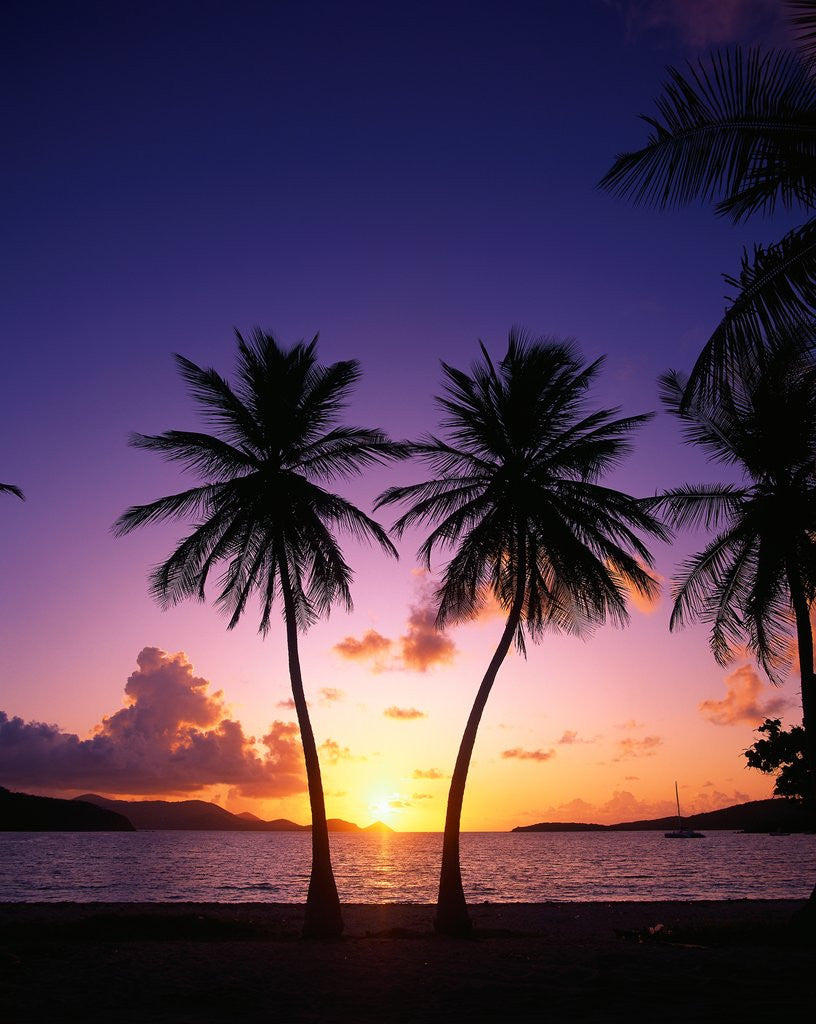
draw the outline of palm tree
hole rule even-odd
[[[645,147],[619,155],[599,186],[636,202],[664,208],[686,205],[696,198],[716,202],[716,212],[737,222],[757,214],[770,214],[778,207],[803,210],[805,220],[776,243],[744,251],[738,276],[724,278],[734,294],[731,304],[704,347],[689,378],[686,399],[701,391],[709,394],[726,386],[742,360],[754,361],[769,340],[794,336],[813,322],[816,305],[816,219],[811,215],[816,201],[816,77],[813,63],[816,4],[809,0],[788,4],[796,12],[804,59],[792,53],[736,49],[712,54],[709,63],[690,64],[686,72],[669,67],[669,78],[657,103],[657,115],[642,117],[651,129]]]
[[[515,330],[510,333],[507,353],[497,367],[482,344],[482,357],[469,374],[443,363],[444,394],[436,400],[445,414],[446,440],[432,435],[414,446],[415,453],[432,470],[428,481],[385,490],[374,506],[407,501],[409,508],[394,525],[399,535],[411,524],[435,524],[418,555],[429,569],[436,548],[454,549],[438,589],[437,626],[469,619],[491,594],[507,614],[504,630],[482,681],[464,731],[450,784],[435,927],[444,934],[467,935],[472,928],[462,887],[459,857],[460,822],[467,775],[479,723],[496,675],[514,640],[523,654],[527,638],[537,642],[548,629],[580,634],[608,618],[618,625],[628,621],[625,596],[627,586],[649,596],[656,592],[656,582],[644,567],[652,561],[636,530],[662,537],[662,528],[637,500],[596,482],[629,448],[628,435],[649,416],[613,419],[617,409],[585,410],[585,396],[603,361],[582,365],[572,344],[543,339],[530,340]]]
[[[15,495],[22,500],[25,500],[24,495],[21,489],[15,485],[7,484],[0,484],[0,493],[10,493]]]
[[[770,349],[753,369],[746,368],[727,394],[714,403],[697,399],[686,403],[687,379],[672,371],[661,378],[662,399],[669,410],[682,420],[687,441],[706,450],[713,460],[741,471],[743,485],[686,485],[667,491],[649,503],[674,528],[705,526],[717,531],[705,548],[684,564],[676,585],[670,629],[697,620],[710,624],[710,645],[718,664],[726,665],[746,645],[773,681],[790,662],[791,632],[795,635],[801,686],[806,761],[813,809],[816,814],[816,681],[814,677],[814,641],[810,612],[816,593],[816,362],[813,349],[795,340]]]
[[[305,759],[312,820],[312,866],[303,933],[306,938],[340,936],[343,925],[331,860],[319,760],[304,693],[297,636],[339,601],[350,611],[352,573],[345,561],[334,533],[341,528],[359,540],[376,541],[389,555],[397,555],[384,530],[349,501],[321,486],[403,454],[406,447],[391,442],[381,430],[338,425],[336,420],[361,372],[356,360],[319,365],[316,355],[317,338],[283,350],[272,336],[257,329],[249,342],[237,333],[238,361],[234,388],[213,369],[203,369],[180,355],[175,356],[180,372],[214,432],[169,431],[159,435],[134,435],[130,443],[180,463],[203,481],[199,486],[127,510],[113,526],[117,536],[166,519],[194,517],[195,526],[151,576],[151,592],[165,608],[191,596],[204,601],[207,581],[216,564],[223,565],[216,605],[229,614],[228,629],[237,625],[253,593],[261,599],[260,633],[268,633],[274,603],[280,602],[286,633],[290,677]]]

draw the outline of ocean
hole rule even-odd
[[[685,899],[806,898],[816,882],[816,835],[775,836],[713,831],[705,839],[667,841],[660,832],[573,833],[463,833],[460,845],[465,894],[470,902],[604,901]],[[0,833],[0,902],[66,901],[139,902],[305,902],[309,871],[310,837],[308,833],[141,831],[133,833]],[[437,833],[335,833],[331,837],[333,863],[341,900],[348,903],[435,902],[442,837]]]

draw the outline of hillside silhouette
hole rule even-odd
[[[163,800],[115,800],[95,794],[85,794],[76,799],[116,812],[127,817],[138,830],[211,830],[265,832],[298,832],[311,830],[311,824],[302,825],[285,818],[263,820],[248,812],[234,814],[208,801],[198,800],[167,801]],[[382,822],[376,822],[364,828],[342,819],[328,819],[328,830],[334,832],[394,831]]]
[[[725,830],[753,832],[789,831],[806,831],[809,827],[807,816],[799,805],[787,800],[771,798],[734,805],[713,811],[683,816],[683,826],[694,829]],[[610,825],[570,822],[544,822],[513,828],[512,832],[567,832],[590,831],[667,831],[677,827],[677,815],[618,823]]]
[[[10,791],[0,786],[0,831],[133,831],[134,827],[127,817],[113,809],[101,807],[90,802],[43,797]]]

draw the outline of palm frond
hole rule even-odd
[[[298,453],[296,465],[290,468],[298,469],[308,476],[330,481],[343,477],[362,474],[367,468],[411,455],[415,449],[409,443],[391,441],[384,432],[353,427],[339,427],[305,445]]]
[[[720,391],[727,391],[731,379],[740,377],[744,366],[758,367],[767,348],[786,338],[812,339],[816,326],[816,217],[800,227],[792,230],[779,242],[766,247],[755,246],[752,253],[744,251],[739,277],[725,276],[727,285],[737,290],[723,318],[703,348],[691,373],[684,397],[686,402],[699,393],[708,398]]]
[[[648,508],[663,515],[665,521],[671,529],[695,529],[703,525],[706,529],[717,528],[738,518],[749,492],[733,485],[704,484],[694,485],[690,484],[667,490],[651,498],[643,499],[643,504]]]
[[[241,450],[214,435],[196,432],[171,430],[159,435],[146,435],[135,433],[130,436],[129,443],[132,447],[157,452],[169,460],[180,462],[188,469],[202,476],[228,479],[233,475],[246,473],[259,469],[260,461],[256,455]]]
[[[0,484],[0,493],[9,493],[14,495],[23,500],[25,500],[24,493],[18,486],[9,484]]]
[[[786,5],[790,12],[789,18],[796,31],[798,47],[804,58],[812,65],[816,58],[816,2],[812,0],[786,0]]]
[[[733,50],[713,53],[708,64],[702,61],[688,65],[686,73],[669,67],[669,78],[657,103],[657,116],[642,116],[651,130],[644,148],[618,156],[599,187],[636,202],[665,208],[686,205],[697,197],[707,202],[719,199],[717,210],[737,221],[757,212],[772,213],[778,202],[785,208],[812,206],[816,197],[816,180],[812,171],[816,157],[816,83],[805,65],[791,53]]]
[[[183,516],[202,513],[209,508],[223,485],[219,484],[207,484],[175,494],[166,496],[144,505],[130,507],[117,519],[112,528],[115,537],[123,537],[139,527]]]

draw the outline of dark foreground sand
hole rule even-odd
[[[474,906],[477,939],[459,942],[433,935],[431,907],[419,905],[345,906],[346,936],[336,943],[304,942],[298,938],[302,908],[280,904],[0,904],[0,1022],[10,1024],[36,1021],[181,1022],[298,1022],[517,1021],[758,1021],[809,1020],[816,1005],[816,952],[809,931],[788,926],[798,901],[500,904]]]

